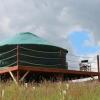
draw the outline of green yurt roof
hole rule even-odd
[[[9,45],[23,44],[31,44],[44,45],[54,46],[60,48],[60,47],[53,45],[49,42],[42,38],[38,37],[39,36],[32,34],[34,33],[28,32],[24,32],[22,33],[16,34],[15,36],[9,39],[7,39],[7,40],[0,43],[0,46]],[[62,49],[63,49],[63,48],[62,47]],[[66,51],[67,51],[67,50],[66,49]]]

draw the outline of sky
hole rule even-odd
[[[100,0],[53,0],[0,0],[0,41],[1,41],[7,38],[11,37],[16,34],[20,32],[31,32],[52,42],[57,45],[62,47],[68,49],[70,55],[71,54],[82,56],[94,56],[100,53],[100,35],[99,31],[100,27]],[[79,57],[77,60],[80,59]]]
[[[94,46],[92,42],[90,43],[89,44],[89,39],[91,42],[90,38],[91,40],[90,34],[86,32],[73,32],[69,37],[71,45],[72,45],[72,49],[73,48],[75,53],[79,55],[86,55],[94,53],[100,49],[100,47],[95,45]]]

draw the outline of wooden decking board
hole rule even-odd
[[[33,66],[35,67],[31,66],[12,66],[14,67],[10,67],[0,68],[0,74],[6,73],[10,71],[18,71],[16,70],[23,71],[21,70],[27,71],[38,72],[36,73],[40,72],[53,73],[60,73],[64,74],[73,75],[86,76],[97,76],[100,74],[97,72],[91,72],[83,71],[69,70],[61,69],[51,68],[37,67]]]
[[[35,72],[50,72],[57,73],[70,74],[78,75],[82,75],[85,76],[83,75],[92,76],[97,76],[100,74],[97,72],[91,72],[83,71],[69,70],[62,69],[50,68],[39,67],[27,66],[28,67],[24,66],[19,66],[19,68],[17,69],[22,70],[27,70]]]
[[[7,73],[10,71],[14,71],[19,69],[18,68],[17,66],[12,66],[14,67],[10,67],[0,68],[0,74]]]

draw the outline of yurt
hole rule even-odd
[[[66,70],[68,69],[68,65],[66,59],[66,55],[68,52],[67,50],[60,47],[56,46],[44,39],[32,33],[28,32],[25,32],[17,34],[11,38],[8,39],[0,43],[0,68],[5,68],[12,67],[10,68],[17,66],[17,70],[23,69],[27,68],[27,70],[30,69],[34,71],[36,69],[37,72],[41,70],[42,71],[46,71],[50,69],[54,70],[61,69]]]

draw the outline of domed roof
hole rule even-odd
[[[0,43],[0,46],[8,45],[12,45],[23,44],[31,44],[44,45],[54,46],[60,48],[60,47],[54,45],[42,38],[41,38],[34,34],[29,32],[24,32],[22,33],[16,34],[15,36],[7,40]],[[66,49],[66,51],[67,51],[67,50]]]
[[[51,45],[48,43],[49,42],[45,40],[29,32],[23,32],[25,33],[21,33],[17,34],[13,37],[7,40],[0,43],[0,45],[5,45],[18,44],[38,44]]]

